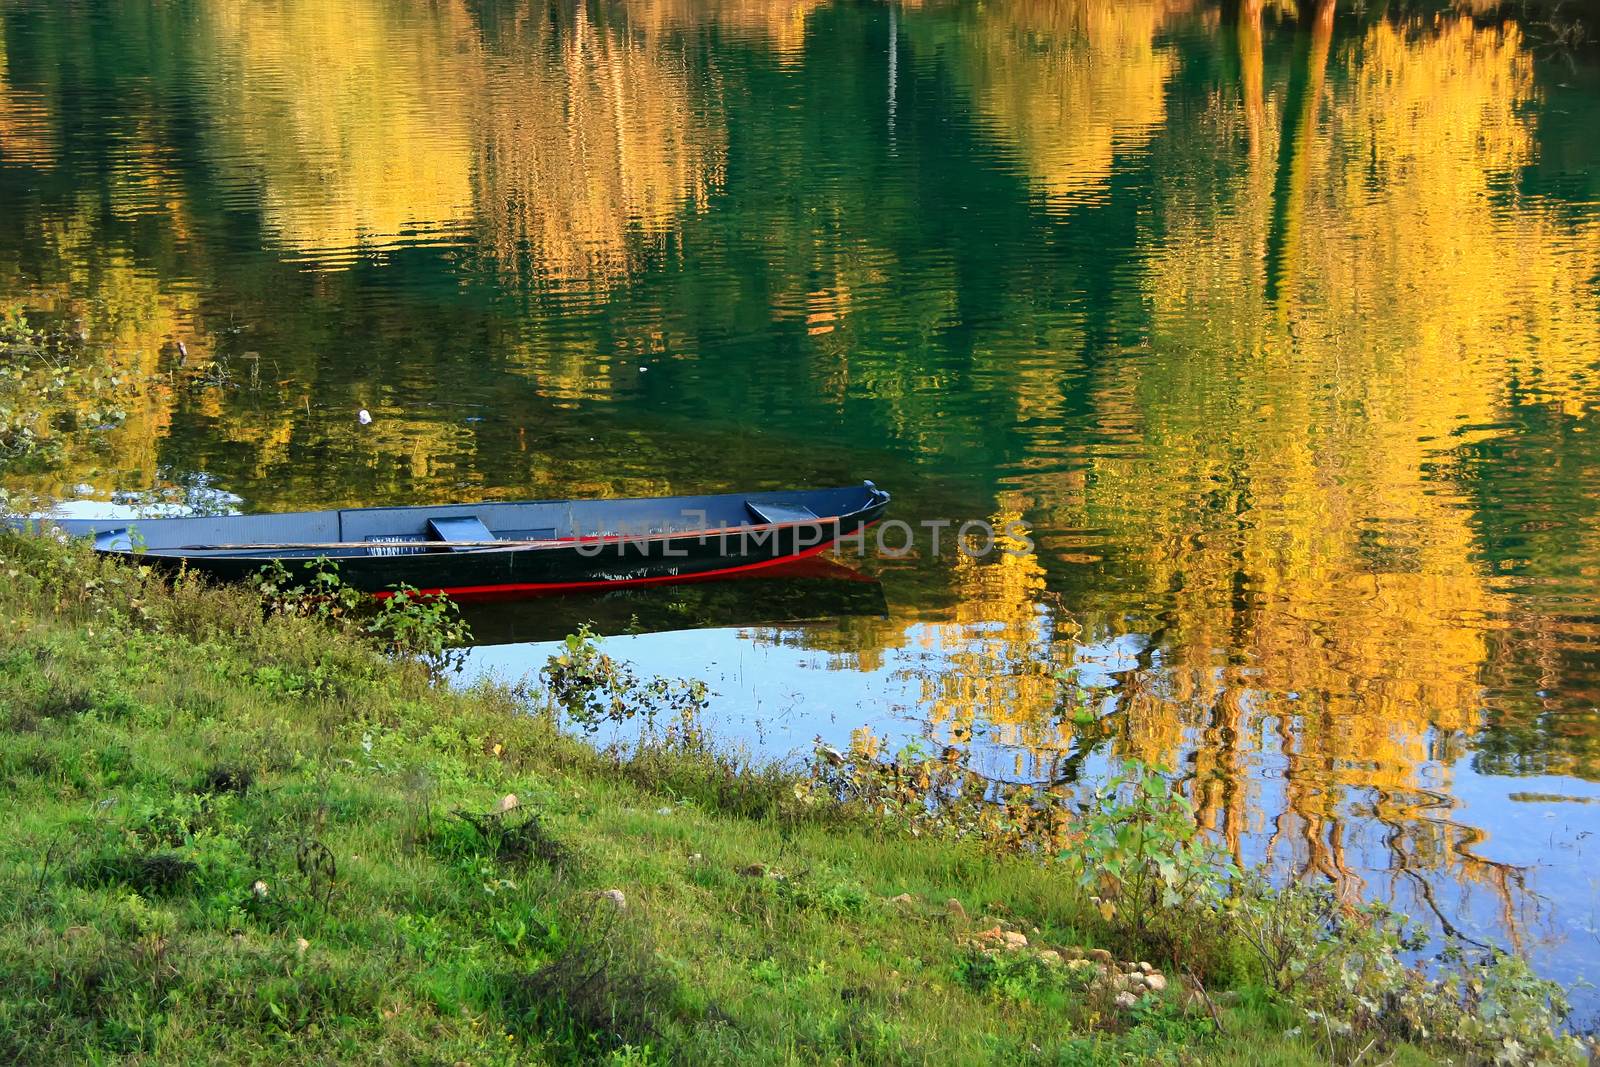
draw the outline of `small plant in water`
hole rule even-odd
[[[41,326],[16,304],[0,305],[0,470],[35,473],[59,466],[71,441],[87,439],[124,421],[123,405],[133,393],[133,385],[120,374],[106,372],[81,327],[71,329],[64,324]]]
[[[607,722],[619,723],[642,717],[647,732],[653,733],[659,717],[666,713],[686,735],[698,733],[697,718],[709,700],[710,692],[704,682],[694,679],[640,678],[627,663],[617,660],[600,648],[595,632],[587,624],[566,638],[561,651],[550,657],[540,673],[556,706],[572,721],[591,733]]]
[[[1471,950],[1452,942],[1427,967],[1413,963],[1429,939],[1407,917],[1378,902],[1355,904],[1341,900],[1331,886],[1308,881],[1273,887],[1259,871],[1242,878],[1226,905],[1227,931],[1254,949],[1271,998],[1304,1019],[1301,1032],[1336,1059],[1346,1059],[1363,1048],[1411,1040],[1442,1042],[1474,1056],[1488,1052],[1493,1062],[1513,1064],[1582,1063],[1580,1044],[1561,1030],[1570,1009],[1559,985],[1536,977],[1524,960],[1492,948]]]
[[[465,663],[464,645],[470,638],[470,628],[460,617],[458,605],[446,596],[421,594],[415,587],[403,584],[382,601],[377,613],[365,625],[366,633],[380,642],[394,655],[421,660],[436,676],[450,669],[459,674]]]
[[[911,834],[974,839],[991,852],[1052,855],[1066,842],[1070,821],[1065,791],[1053,785],[1040,788],[997,782],[969,765],[970,751],[949,745],[933,756],[917,740],[909,742],[890,758],[883,754],[883,740],[864,728],[855,732],[848,750],[843,753],[819,743],[805,777],[795,785],[794,795],[803,804],[829,803]]]

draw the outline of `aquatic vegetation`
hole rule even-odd
[[[1502,1063],[1558,1063],[1574,1061],[1582,1055],[1582,1043],[1560,1032],[1570,1008],[1561,986],[1534,976],[1524,959],[1496,950],[1449,942],[1427,968],[1416,962],[1429,939],[1404,916],[1378,903],[1355,905],[1343,900],[1326,884],[1295,882],[1277,888],[1252,871],[1226,903],[1226,930],[1258,953],[1261,976],[1273,998],[1301,1015],[1305,1033],[1335,1056],[1354,1049],[1409,1039],[1434,1041]]]
[[[64,328],[38,326],[20,306],[0,304],[0,472],[44,468],[62,460],[68,438],[84,437],[119,423],[125,415],[121,405],[126,401],[131,388],[126,378],[101,366],[81,335]],[[5,491],[0,488],[0,505],[6,501]]]
[[[571,722],[592,733],[608,722],[619,723],[639,719],[647,737],[654,734],[659,719],[666,714],[670,724],[689,740],[698,735],[698,715],[708,700],[709,690],[705,683],[695,679],[639,678],[632,668],[600,648],[595,633],[586,626],[565,640],[563,650],[551,656],[539,673],[555,705]]]
[[[1073,818],[1069,805],[1072,793],[1062,786],[1037,787],[999,783],[969,766],[970,750],[947,745],[936,757],[914,743],[893,754],[883,753],[881,740],[866,730],[858,730],[845,753],[820,745],[794,787],[795,798],[804,806],[826,805],[878,825],[887,832],[971,840],[987,851],[1000,854],[1053,855],[1065,847]]]

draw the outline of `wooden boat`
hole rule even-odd
[[[297,513],[141,519],[66,519],[49,523],[69,535],[92,538],[97,551],[150,564],[185,568],[222,580],[245,580],[276,560],[290,568],[308,569],[320,558],[332,560],[348,586],[380,594],[402,583],[427,592],[463,597],[548,593],[715,578],[779,565],[817,554],[877,520],[888,505],[890,494],[869,483],[844,488],[661,498],[541,501],[347,509]]]

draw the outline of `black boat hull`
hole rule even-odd
[[[870,484],[846,489],[609,501],[554,501],[368,509],[276,515],[133,520],[69,520],[53,523],[68,534],[94,538],[99,551],[166,568],[183,568],[224,582],[250,579],[275,562],[295,571],[313,570],[321,559],[332,560],[346,585],[380,595],[402,585],[463,598],[548,594],[623,586],[713,579],[769,568],[817,554],[862,531],[882,515],[890,497]],[[437,528],[482,530],[479,540],[438,540]]]
[[[821,553],[840,539],[828,531],[775,530],[763,545],[739,548],[736,534],[727,535],[731,552],[723,547],[721,534],[650,541],[639,540],[600,546],[575,544],[569,547],[527,548],[451,554],[433,553],[388,557],[329,556],[346,586],[381,595],[401,585],[457,597],[576,592],[619,586],[715,579],[776,566]],[[318,557],[253,557],[188,556],[177,560],[164,554],[115,553],[159,566],[182,567],[223,582],[252,579],[275,560],[293,570],[316,570]]]

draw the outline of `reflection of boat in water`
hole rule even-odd
[[[541,600],[534,609],[527,603],[492,601],[463,605],[465,617],[472,629],[474,645],[496,645],[561,639],[586,624],[602,635],[818,622],[845,617],[886,616],[888,610],[881,583],[866,575],[824,557],[809,557],[775,565],[721,582],[626,588]]]
[[[307,569],[323,558],[337,562],[341,578],[353,588],[376,593],[402,584],[459,597],[534,595],[709,579],[774,568],[816,554],[880,518],[890,496],[868,482],[855,487],[703,496],[597,500],[568,500],[350,509],[300,513],[145,519],[59,519],[52,524],[69,535],[92,538],[98,552],[187,569],[221,580],[245,580],[273,562]]]

